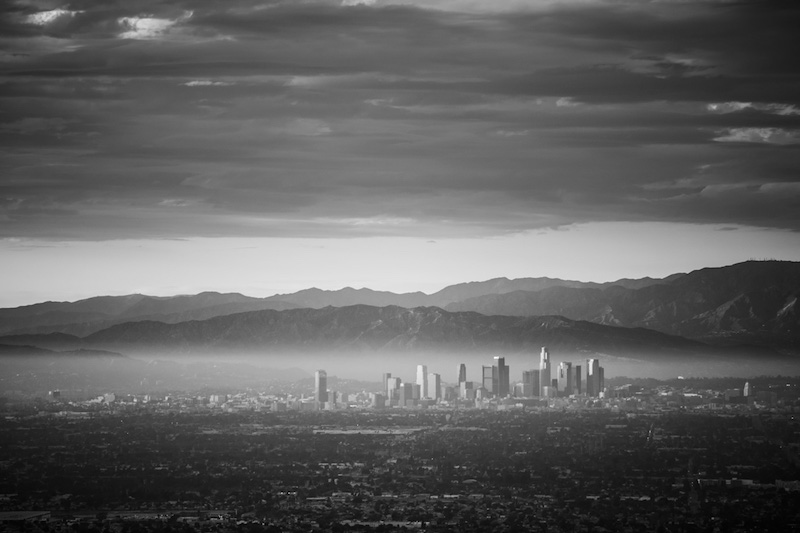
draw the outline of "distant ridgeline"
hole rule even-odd
[[[499,279],[453,285],[429,295],[420,292],[402,294],[347,288],[336,291],[313,289],[265,298],[208,292],[195,295],[156,297],[141,295],[95,297],[75,302],[50,302],[0,310],[0,340],[5,352],[24,346],[53,350],[95,349],[129,353],[151,351],[174,353],[241,351],[254,353],[339,351],[372,352],[416,351],[531,352],[544,344],[563,353],[596,353],[635,358],[694,356],[773,358],[800,354],[800,318],[797,299],[800,294],[800,262],[750,261],[726,267],[704,269],[659,279],[626,279],[601,284],[546,278]]]

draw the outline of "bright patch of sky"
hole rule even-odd
[[[134,16],[122,17],[118,19],[118,23],[124,30],[119,35],[120,38],[127,39],[139,39],[146,40],[157,39],[178,23],[189,19],[192,15],[192,11],[188,11],[176,19],[170,19],[158,18],[150,16]]]
[[[64,9],[52,9],[54,10],[43,11],[31,14],[26,17],[26,22],[36,25],[43,26],[51,23],[64,16],[74,16],[83,11],[76,11]]]
[[[595,223],[484,239],[461,238],[436,240],[396,237],[341,239],[219,238],[93,242],[53,242],[12,239],[0,240],[5,275],[0,280],[0,307],[19,306],[47,299],[71,301],[101,294],[121,295],[136,293],[155,295],[194,294],[203,291],[237,292],[260,297],[312,287],[334,290],[347,286],[397,292],[434,292],[450,284],[502,277],[514,278],[538,276],[600,282],[624,278],[659,277],[709,266],[722,266],[750,259],[774,258],[775,250],[784,249],[783,259],[800,260],[800,234],[734,226],[606,223]],[[663,252],[642,254],[642,250],[651,250],[655,241]],[[36,285],[20,284],[19,279],[37,279]]]

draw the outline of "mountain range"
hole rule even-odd
[[[703,269],[636,288],[613,285],[604,289],[556,286],[537,291],[516,291],[508,293],[484,295],[460,301],[445,307],[452,311],[468,310],[487,314],[526,316],[556,314],[578,320],[587,320],[595,323],[626,327],[639,327],[717,344],[747,343],[794,351],[800,347],[800,263],[768,261],[742,263],[726,267]]]
[[[612,327],[554,316],[536,317],[490,316],[472,312],[450,312],[434,307],[403,308],[395,306],[382,307],[356,305],[343,307],[306,308],[283,311],[265,310],[226,315],[202,321],[190,321],[174,324],[152,321],[138,321],[116,325],[82,338],[62,333],[0,336],[0,343],[8,345],[35,346],[50,349],[103,349],[136,352],[204,353],[273,351],[282,353],[301,351],[353,352],[435,350],[476,351],[535,351],[544,344],[563,351],[596,351],[626,355],[655,352],[662,354],[708,351],[708,347],[702,343],[641,328]]]
[[[400,294],[363,288],[359,289],[348,287],[333,291],[311,288],[288,294],[281,294],[265,298],[255,298],[236,293],[203,292],[199,294],[162,297],[138,294],[119,296],[98,296],[74,302],[46,302],[13,308],[0,308],[0,334],[66,333],[78,336],[85,336],[117,324],[133,321],[152,320],[167,323],[177,323],[192,320],[200,320],[249,311],[306,308],[342,307],[361,304],[379,307],[396,306],[408,308],[419,307],[444,307],[482,296],[507,294],[521,291],[534,292],[556,287],[599,289],[613,285],[546,278],[525,278],[517,279],[497,278],[485,281],[454,284],[430,295],[420,292]],[[665,280],[645,278],[635,280],[623,279],[612,284],[630,288],[642,287]],[[666,280],[682,275],[677,273]]]
[[[296,308],[301,306],[274,298],[255,298],[236,293],[204,292],[196,295],[182,295],[171,297],[150,296],[139,294],[120,296],[100,296],[73,302],[45,302],[21,307],[0,309],[0,334],[31,334],[64,333],[80,336],[84,336],[114,325],[132,321],[151,320],[167,323],[177,323],[192,320],[200,320],[242,312],[266,309],[282,310]]]
[[[422,350],[478,351],[528,351],[542,345],[573,352],[605,353],[629,357],[639,355],[666,357],[676,354],[759,354],[762,358],[782,353],[800,355],[800,317],[797,300],[800,293],[800,262],[750,261],[725,267],[704,269],[659,279],[622,280],[603,284],[546,278],[499,279],[453,285],[429,295],[419,292],[402,294],[350,288],[333,291],[312,289],[265,298],[253,298],[238,294],[205,293],[172,297],[136,295],[92,298],[75,302],[51,302],[0,310],[0,344],[57,349],[95,349],[181,353],[224,351],[399,351]]]

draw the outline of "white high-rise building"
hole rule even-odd
[[[546,347],[542,347],[540,355],[540,381],[541,391],[545,387],[552,387],[551,374],[551,365],[549,352]]]
[[[325,370],[317,370],[315,373],[315,401],[317,404],[319,409],[323,408],[325,403],[328,402],[327,379],[327,374]]]
[[[427,365],[418,365],[417,368],[416,384],[420,386],[420,397],[425,398],[429,398],[428,379]]]
[[[383,392],[384,396],[387,393],[388,389],[389,381],[392,377],[391,373],[383,373],[382,377],[383,385]]]
[[[441,387],[441,378],[440,374],[436,373],[429,373],[428,376],[428,391],[431,399],[435,399],[438,400],[442,398]]]
[[[587,359],[587,368],[586,391],[587,395],[594,397],[599,396],[603,389],[603,370],[600,366],[598,359],[593,358],[591,359]]]
[[[391,377],[387,379],[387,387],[386,392],[387,402],[390,406],[393,399],[396,403],[399,396],[399,390],[402,386],[402,382],[400,378],[395,377]]]

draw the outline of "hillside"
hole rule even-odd
[[[601,353],[644,360],[657,359],[661,361],[672,356],[737,355],[735,351],[724,351],[701,343],[640,328],[620,328],[572,320],[557,316],[529,317],[489,316],[471,312],[450,312],[431,307],[408,309],[395,306],[381,307],[358,305],[339,308],[297,309],[282,311],[264,310],[173,324],[150,321],[132,322],[113,326],[80,339],[61,335],[65,347],[74,348],[112,349],[130,353],[152,352],[177,354],[220,353],[308,353],[459,352],[531,352],[544,344],[559,352]],[[0,343],[37,345],[37,335],[0,337]],[[39,336],[41,342],[52,348],[58,345],[58,337]],[[754,354],[766,357],[775,355],[766,349]]]
[[[379,307],[394,306],[409,308],[424,306],[444,307],[451,303],[485,295],[502,294],[520,290],[538,291],[553,287],[596,288],[616,284],[628,287],[646,286],[661,281],[650,278],[635,280],[620,280],[612,283],[602,284],[546,278],[525,278],[517,279],[497,278],[485,281],[454,284],[430,295],[420,292],[404,293],[400,294],[366,288],[356,289],[348,287],[337,290],[307,289],[289,294],[281,294],[265,298],[255,298],[236,293],[205,292],[195,295],[182,295],[167,297],[158,297],[139,294],[120,296],[100,296],[73,302],[47,302],[13,308],[0,309],[0,335],[62,333],[85,336],[109,327],[131,321],[149,320],[170,323],[208,319],[213,317],[258,310],[283,310],[297,308],[311,308],[320,309],[328,306],[341,307],[361,304]]]
[[[36,334],[61,333],[84,336],[117,324],[138,320],[155,320],[167,323],[176,323],[191,320],[201,320],[229,314],[266,309],[284,310],[297,307],[297,305],[277,299],[254,298],[235,293],[204,292],[196,295],[182,295],[170,297],[158,297],[142,295],[112,296],[97,297],[73,302],[48,302],[14,308],[0,309],[0,334]]]
[[[340,308],[360,305],[404,308],[439,307],[451,312],[474,312],[489,316],[535,317],[551,315],[603,325],[646,329],[720,345],[751,344],[800,354],[800,317],[797,300],[800,295],[800,262],[750,261],[725,267],[701,269],[687,274],[675,274],[662,279],[625,279],[603,284],[546,278],[496,279],[479,282],[455,284],[429,295],[419,292],[401,294],[364,288],[329,291],[314,288],[267,298],[254,298],[235,293],[225,294],[210,292],[184,296],[156,297],[141,295],[90,298],[76,302],[49,302],[10,309],[0,309],[0,334],[17,335],[60,333],[86,337],[114,327],[142,321],[186,325],[173,330],[179,332],[197,327],[194,323],[248,312]],[[299,334],[294,341],[307,344],[316,342]],[[396,331],[392,342],[402,342]],[[297,331],[312,331],[296,324]],[[161,326],[152,325],[148,327],[155,331]]]
[[[800,293],[800,263],[768,261],[742,263],[726,267],[702,269],[664,282],[645,286],[637,289],[616,285],[604,289],[561,287],[552,287],[538,292],[526,291],[481,296],[448,305],[449,311],[474,311],[482,313],[521,316],[557,314],[573,319],[626,327],[641,327],[676,335],[721,344],[749,343],[795,351],[800,347],[800,311],[797,304]]]

